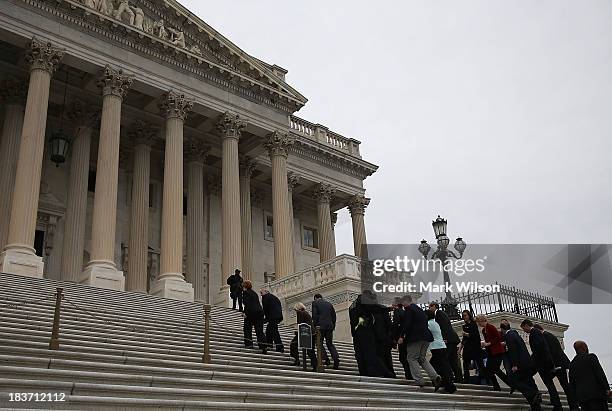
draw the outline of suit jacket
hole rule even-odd
[[[537,369],[551,371],[554,367],[554,363],[548,344],[541,331],[535,328],[532,328],[529,334],[529,342],[532,353],[532,359]]]
[[[543,331],[543,335],[548,345],[555,367],[569,368],[570,363],[569,359],[563,350],[559,341],[553,334],[547,331]]]
[[[269,293],[263,295],[261,300],[265,318],[268,321],[283,322],[283,312],[281,303],[279,299],[274,295]]]
[[[421,341],[432,342],[434,337],[428,327],[428,320],[423,310],[415,304],[405,307],[405,313],[402,324],[402,329],[401,333],[406,343],[423,342]]]
[[[534,370],[534,365],[523,338],[518,334],[517,330],[511,329],[506,332],[504,339],[507,351],[506,354],[508,359],[513,367],[516,366],[519,371]]]
[[[450,319],[446,313],[440,309],[438,309],[435,314],[435,320],[438,324],[442,332],[442,336],[446,343],[451,345],[455,345],[459,344],[460,340],[457,334],[453,328]]]
[[[333,330],[335,329],[336,321],[336,313],[333,305],[329,302],[321,298],[313,301],[312,306],[312,318],[314,326],[319,326],[322,331]]]
[[[264,314],[263,309],[260,303],[259,298],[256,292],[251,289],[243,291],[243,299],[244,313],[250,320],[255,321],[263,320]]]
[[[570,387],[574,394],[578,402],[585,402],[591,400],[599,400],[606,399],[609,388],[608,381],[596,355],[589,352],[589,354],[577,354],[571,362],[569,368],[569,377]]]

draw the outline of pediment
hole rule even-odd
[[[71,24],[78,24],[82,29],[97,35],[101,35],[159,59],[166,63],[171,62],[206,79],[215,79],[215,84],[241,93],[246,96],[258,96],[260,101],[286,111],[298,111],[308,100],[289,85],[273,71],[271,66],[246,53],[180,4],[173,0],[64,0],[52,9],[47,6],[44,0],[23,0],[27,3],[47,10]]]

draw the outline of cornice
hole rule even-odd
[[[287,113],[293,113],[303,106],[306,101],[303,97],[297,99],[284,91],[276,89],[260,80],[249,77],[239,72],[226,61],[226,65],[222,65],[217,62],[207,60],[207,56],[193,50],[193,44],[188,48],[178,46],[153,34],[113,18],[86,6],[75,0],[68,0],[48,2],[41,0],[19,0],[37,10],[41,14],[51,15],[81,29],[88,34],[104,38],[122,47],[171,66],[180,71],[187,72],[210,84],[238,95],[248,100],[266,105]],[[185,31],[184,35],[205,49],[205,43],[191,33]],[[147,6],[147,10],[154,10],[153,4],[139,0],[138,5]],[[170,17],[157,10],[157,14],[166,18]],[[215,55],[223,64],[223,56]]]

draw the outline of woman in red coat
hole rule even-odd
[[[508,379],[505,373],[500,370],[500,367],[503,361],[503,356],[505,353],[505,347],[503,343],[503,336],[495,326],[487,322],[486,316],[482,315],[478,315],[475,320],[478,326],[482,328],[482,333],[484,337],[484,342],[482,342],[482,347],[486,348],[488,356],[485,371],[493,386],[495,391],[500,391],[501,389],[497,380],[496,376],[500,378],[505,384],[509,386]]]

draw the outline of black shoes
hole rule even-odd
[[[333,368],[335,370],[339,369],[339,362],[340,364],[339,360],[335,360],[337,361],[334,361]]]
[[[436,392],[438,391],[441,385],[442,381],[440,376],[435,376],[437,377],[433,380],[434,390]]]

